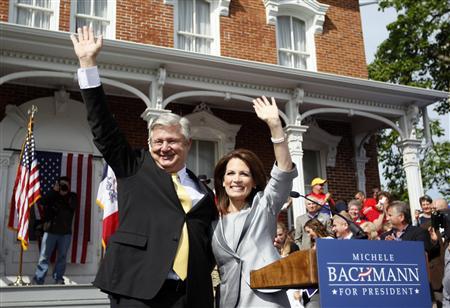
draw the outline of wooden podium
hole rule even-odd
[[[315,250],[310,249],[308,250],[298,251],[293,253],[288,256],[257,270],[251,271],[250,276],[251,288],[255,289],[288,288],[318,288],[318,278],[316,254]]]

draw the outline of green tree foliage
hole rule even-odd
[[[371,79],[445,91],[449,91],[450,71],[450,2],[446,0],[381,0],[379,3],[380,9],[393,8],[397,11],[398,17],[396,21],[388,25],[389,37],[379,46],[374,60],[369,66],[369,75]],[[450,141],[435,142],[421,150],[421,169],[425,191],[436,186],[444,197],[450,197],[449,183],[450,179]],[[393,193],[396,198],[407,201],[406,177],[402,167],[402,156],[397,144],[401,140],[395,131],[388,129],[381,132],[378,139],[379,157],[383,164],[383,174],[387,181],[387,189]],[[438,103],[435,109],[441,115],[450,113],[450,102],[448,98]],[[431,128],[433,139],[443,136],[443,131],[438,122],[431,122]],[[417,126],[416,133],[419,138],[423,135],[423,131]]]

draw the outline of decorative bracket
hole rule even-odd
[[[301,125],[301,119],[299,111],[299,107],[303,102],[305,93],[303,89],[299,87],[298,87],[293,91],[291,101],[290,99],[286,105],[285,111],[287,115],[288,119],[290,123],[288,124]]]
[[[404,133],[406,137],[405,139],[416,139],[416,135],[415,128],[416,125],[419,121],[419,117],[420,115],[418,106],[414,105],[409,105],[404,116],[402,118],[400,122],[400,126]]]
[[[163,95],[163,89],[167,77],[167,73],[166,69],[163,66],[158,69],[156,76],[156,80],[152,82],[151,90],[152,94],[152,105],[157,109],[162,109]]]
[[[330,5],[323,4],[315,0],[264,0],[264,4],[266,9],[266,19],[268,24],[275,25],[279,10],[284,7],[285,7],[287,11],[292,11],[294,8],[294,14],[295,16],[295,11],[307,13],[302,15],[312,16],[311,23],[314,28],[314,33],[318,34],[322,33],[326,13]]]
[[[220,15],[224,16],[228,16],[229,14],[229,8],[231,1],[232,0],[205,0],[206,2],[211,3],[214,1],[214,2],[218,2],[217,4],[217,8],[219,12]],[[162,2],[167,5],[173,5],[175,4],[177,0],[165,0]]]

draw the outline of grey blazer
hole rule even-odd
[[[213,223],[213,231],[212,248],[218,267],[221,279],[220,292],[220,307],[235,307],[239,299],[241,282],[242,278],[247,285],[250,285],[250,271],[258,269],[279,259],[280,256],[273,244],[274,237],[276,233],[276,227],[277,217],[282,206],[286,201],[292,188],[292,181],[298,174],[297,170],[294,165],[292,170],[288,172],[284,172],[275,165],[271,172],[271,177],[263,192],[258,192],[252,203],[251,209],[248,213],[247,219],[249,220],[248,229],[236,250],[232,249],[227,243],[224,230],[223,217]],[[268,293],[279,291],[277,290],[257,290]]]

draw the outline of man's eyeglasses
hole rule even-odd
[[[165,142],[169,147],[175,147],[180,145],[184,142],[181,140],[166,140],[159,139],[155,140],[151,140],[150,144],[155,148],[162,148]]]

